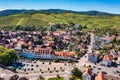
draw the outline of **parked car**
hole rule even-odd
[[[94,65],[93,68],[96,68]]]
[[[101,70],[101,68],[98,68],[98,70]]]
[[[119,71],[115,70],[111,71],[115,74],[119,73]]]
[[[103,71],[103,74],[107,74],[107,72]]]

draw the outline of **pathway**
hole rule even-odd
[[[20,25],[24,19],[25,18],[21,18],[17,24],[15,25]]]

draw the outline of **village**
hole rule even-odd
[[[21,77],[26,77],[30,80],[37,80],[38,76],[42,75],[47,80],[51,77],[54,77],[58,75],[64,78],[64,80],[71,80],[68,78],[72,75],[71,71],[75,68],[77,68],[83,72],[82,76],[83,80],[120,80],[120,48],[119,44],[120,40],[120,35],[113,35],[115,34],[110,35],[107,33],[102,36],[99,36],[92,32],[84,32],[81,30],[81,26],[77,24],[71,26],[64,26],[67,28],[63,28],[63,26],[60,27],[62,28],[55,28],[53,23],[49,23],[50,25],[48,30],[42,31],[24,31],[20,30],[16,31],[7,31],[1,30],[0,33],[0,45],[8,49],[16,50],[15,51],[16,53],[19,58],[11,66],[16,68],[17,73],[14,72],[7,69],[1,68],[0,67],[1,74],[0,72],[0,77],[5,78],[5,80],[9,80],[10,77],[15,75],[19,75]]]

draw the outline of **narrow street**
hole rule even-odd
[[[80,58],[80,60],[78,60],[80,62],[75,65],[78,67],[83,71],[83,68],[82,67],[87,63],[89,64],[89,62],[88,62],[88,53],[92,53],[92,49],[93,49],[93,43],[94,43],[95,39],[94,39],[94,34],[90,33],[91,36],[90,37],[91,37],[91,42],[90,42],[90,45],[88,47],[87,53],[84,56]],[[81,68],[80,67],[81,67]]]

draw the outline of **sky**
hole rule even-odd
[[[86,11],[95,10],[104,12],[115,13],[120,14],[120,0],[0,0],[0,12],[1,10],[10,9],[34,9],[38,10],[43,9],[64,9],[68,10],[81,11]]]

